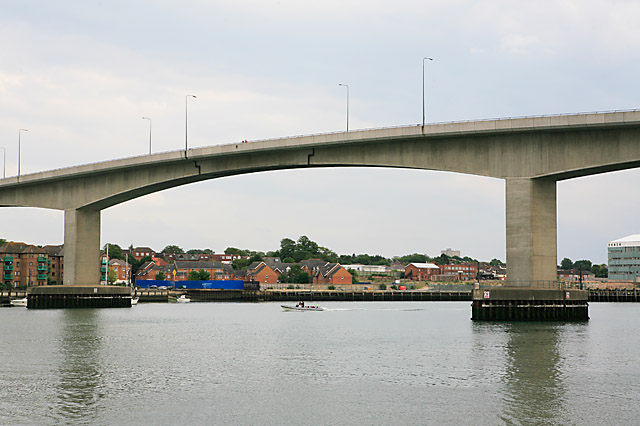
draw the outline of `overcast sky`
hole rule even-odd
[[[22,128],[21,174],[148,153],[149,117],[153,119],[153,152],[177,150],[184,146],[185,94],[197,95],[189,101],[189,146],[196,147],[250,140],[344,130],[346,85],[350,86],[350,129],[416,124],[422,121],[422,57],[435,58],[426,64],[426,121],[433,122],[640,108],[640,1],[543,0],[534,2],[437,0],[353,1],[317,0],[45,1],[3,0],[0,9],[0,146],[6,147],[6,175],[16,176],[18,129]],[[270,172],[219,179],[163,191],[102,211],[102,243],[144,245],[159,250],[170,243],[188,248],[210,248],[220,253],[229,246],[265,251],[278,249],[281,238],[305,235],[340,254],[365,253],[389,256],[418,252],[436,256],[448,246],[480,260],[505,259],[504,182],[500,180],[432,171],[345,168]],[[640,232],[639,170],[633,170],[558,182],[558,257],[606,262],[608,241]],[[0,210],[0,238],[37,244],[63,243],[63,212],[28,208],[4,208]]]

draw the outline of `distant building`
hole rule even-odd
[[[119,259],[110,259],[109,262],[109,269],[113,270],[116,275],[116,279],[114,284],[125,283],[129,283],[131,275],[131,265],[124,261]]]
[[[140,260],[145,257],[154,257],[155,255],[155,251],[148,247],[136,247],[131,250],[131,251],[130,255],[136,259],[136,260]]]
[[[49,276],[49,283],[53,285],[59,285],[63,284],[64,270],[64,245],[47,245],[42,248],[47,252],[49,263],[49,268],[48,272]]]
[[[612,241],[608,243],[608,279],[614,281],[639,281],[640,275],[640,234],[635,234]]]
[[[584,281],[593,280],[596,276],[589,270],[584,270],[580,271],[579,269],[573,269],[563,270],[559,269],[557,272],[558,278],[569,281],[578,281],[582,280]]]
[[[8,242],[0,246],[0,260],[3,266],[2,277],[2,283],[6,286],[16,287],[21,286],[41,286],[47,284],[49,267],[49,261],[47,253],[44,249],[36,246],[17,242]]]
[[[439,266],[432,263],[412,263],[405,266],[405,278],[410,279],[416,281],[425,281],[432,280],[439,275],[441,270]]]
[[[445,249],[447,250],[441,250],[441,254],[443,254],[449,257],[460,257],[460,251],[458,250],[454,250],[450,248]]]
[[[247,256],[243,256],[235,254],[212,254],[210,255],[209,256],[210,260],[218,261],[227,264],[231,264],[234,260],[243,259],[247,260],[251,257]]]
[[[257,282],[261,284],[277,284],[279,275],[268,265],[265,262],[261,261],[259,262],[254,262],[246,268],[246,274],[243,279],[250,281]]]
[[[352,284],[352,276],[344,267],[337,263],[327,263],[323,266],[317,267],[312,272],[311,278],[313,284],[345,285],[349,285]]]
[[[390,272],[391,268],[385,265],[372,265],[354,264],[349,265],[341,265],[347,270],[351,269],[359,273],[369,274],[374,273],[385,273]]]
[[[189,276],[190,272],[203,270],[209,273],[210,277],[210,280],[230,280],[234,279],[234,272],[232,266],[221,262],[203,261],[175,261],[171,266],[171,273],[173,277],[173,270],[176,270],[175,281],[179,281],[190,280]],[[167,279],[171,279],[171,277],[167,277]]]
[[[464,263],[460,264],[456,264],[440,265],[441,273],[444,276],[450,279],[452,278],[456,280],[475,280],[478,276],[478,267],[477,263]]]

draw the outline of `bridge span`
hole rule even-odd
[[[444,123],[304,136],[198,148],[102,162],[8,178],[0,180],[0,207],[22,206],[64,210],[65,284],[94,285],[99,282],[98,262],[100,246],[101,210],[144,195],[185,184],[222,177],[263,171],[319,167],[394,167],[456,172],[504,179],[506,187],[506,248],[509,282],[555,281],[557,256],[556,181],[640,166],[640,110],[616,112],[546,116]]]

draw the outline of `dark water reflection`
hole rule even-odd
[[[59,358],[57,389],[57,401],[55,405],[56,417],[66,419],[75,423],[91,423],[97,417],[99,400],[105,395],[101,393],[102,378],[101,365],[101,352],[102,348],[99,310],[93,309],[61,310],[60,321],[60,335],[58,348]]]
[[[508,340],[504,349],[506,354],[503,396],[504,410],[500,418],[508,424],[556,425],[565,412],[564,407],[567,390],[562,380],[561,359],[559,344],[559,329],[564,324],[530,323],[517,323],[506,325],[504,332],[508,335]]]

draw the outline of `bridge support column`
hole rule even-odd
[[[94,286],[100,284],[99,258],[100,248],[100,220],[101,214],[100,210],[70,209],[65,211],[64,244],[64,285],[77,285]]]
[[[547,180],[523,178],[506,178],[506,238],[507,278],[509,282],[519,282],[536,286],[543,286],[545,282],[557,281],[557,228],[556,205],[556,182],[552,180]]]

